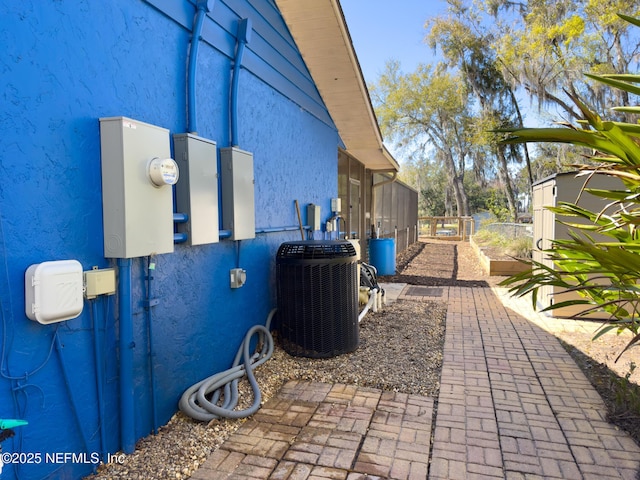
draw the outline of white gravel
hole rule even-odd
[[[273,357],[255,371],[264,402],[271,398],[285,382],[291,379],[354,384],[406,393],[436,396],[439,389],[445,326],[446,304],[433,302],[401,300],[387,306],[380,312],[367,314],[360,326],[360,345],[355,352],[327,359],[312,359],[290,356],[279,347],[276,334],[276,347]],[[179,412],[155,435],[151,435],[139,441],[134,453],[125,456],[122,464],[101,465],[97,473],[86,478],[93,480],[130,479],[187,479],[204,462],[209,454],[220,446],[228,436],[242,424],[245,420],[215,420],[207,424],[194,421]],[[251,403],[252,395],[247,382],[243,381],[239,389],[243,398],[240,408]]]

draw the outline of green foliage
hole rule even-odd
[[[488,191],[487,206],[488,210],[496,217],[497,221],[502,222],[506,222],[512,220],[508,206],[507,199],[503,192],[496,189],[489,189]]]
[[[591,161],[597,162],[597,166],[583,164],[575,166],[583,172],[585,183],[584,190],[604,199],[608,207],[600,211],[590,211],[572,203],[561,203],[552,209],[571,229],[569,239],[555,240],[545,252],[558,268],[554,268],[532,261],[532,270],[509,278],[503,282],[516,296],[531,293],[535,307],[539,288],[546,285],[556,286],[579,293],[582,298],[554,304],[546,309],[551,310],[570,305],[584,305],[583,316],[595,311],[607,313],[609,320],[597,331],[596,338],[609,331],[631,331],[634,335],[621,354],[640,340],[640,234],[640,205],[637,200],[640,195],[640,125],[604,120],[589,108],[576,96],[569,94],[585,119],[576,126],[568,125],[564,128],[523,129],[509,131],[505,143],[536,142],[558,142],[589,147],[593,153]],[[636,93],[640,75],[589,75],[593,80],[628,93]],[[621,179],[624,190],[597,190],[589,187],[589,179],[595,172]],[[587,221],[579,224],[575,219]]]
[[[499,248],[503,254],[515,258],[525,260],[531,258],[531,253],[533,245],[532,237],[525,235],[515,237],[501,232],[495,228],[490,228],[496,225],[488,225],[476,232],[473,237],[475,243],[480,246],[487,246]]]
[[[410,155],[424,156],[427,149],[434,153],[433,160],[442,165],[456,204],[456,210],[459,215],[469,214],[462,180],[470,148],[470,131],[468,127],[471,122],[468,89],[458,74],[447,73],[441,65],[436,67],[420,65],[414,73],[404,74],[397,62],[389,62],[384,73],[377,84],[369,87],[375,109],[383,134]]]
[[[631,25],[615,13],[622,11],[634,16],[640,15],[640,0],[578,0],[513,2],[509,0],[482,0],[478,3],[496,19],[494,47],[501,62],[501,68],[505,76],[516,85],[524,88],[540,107],[553,106],[564,112],[564,118],[580,119],[580,110],[575,108],[565,91],[576,93],[600,109],[612,104],[622,104],[628,100],[627,92],[620,90],[607,90],[598,82],[580,73],[587,71],[598,74],[625,73],[638,66],[638,40],[630,35]],[[509,11],[512,22],[501,21]],[[613,114],[616,119],[628,121],[623,115]]]

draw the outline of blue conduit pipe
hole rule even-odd
[[[295,226],[288,226],[272,227],[268,227],[256,228],[255,232],[256,234],[275,233],[291,231],[298,231],[300,227],[297,225]],[[232,230],[219,230],[219,238],[222,239],[230,238],[232,235]],[[303,229],[309,230],[312,228],[309,226],[303,226]],[[174,238],[175,240],[175,233]]]
[[[255,232],[256,234],[271,233],[283,232],[290,231],[299,231],[300,227],[296,225],[296,226],[273,227],[260,228],[256,228]],[[304,229],[311,229],[307,226],[303,226]]]
[[[173,212],[173,222],[176,223],[187,223],[189,218],[188,214],[184,213]]]
[[[117,262],[119,273],[118,291],[119,311],[119,343],[120,363],[119,367],[120,391],[120,420],[122,449],[124,453],[129,454],[135,450],[135,422],[134,413],[135,407],[133,373],[133,355],[135,344],[133,340],[133,312],[131,288],[131,270],[132,260],[128,258],[119,258]]]
[[[184,213],[180,213],[174,212],[173,215],[173,221],[175,224],[182,223],[187,223],[189,218],[188,214]],[[181,232],[174,232],[174,244],[185,243],[188,239],[187,233]]]
[[[105,464],[107,461],[106,435],[105,426],[104,398],[103,395],[103,366],[102,345],[98,320],[98,308],[97,299],[90,300],[91,307],[93,326],[94,352],[94,356],[96,375],[96,386],[98,407],[100,439],[101,459]]]
[[[187,107],[188,121],[188,132],[193,133],[197,133],[196,96],[196,80],[197,58],[203,23],[207,13],[213,8],[213,0],[196,0],[196,13],[193,26],[189,52],[187,80],[187,91],[188,103]]]
[[[273,339],[270,333],[270,324],[277,309],[272,309],[268,316],[265,326],[255,324],[246,334],[244,340],[238,350],[231,368],[225,371],[213,375],[195,384],[184,392],[179,402],[179,407],[182,412],[196,420],[205,421],[221,418],[244,418],[254,413],[260,408],[261,400],[261,393],[253,372],[255,368],[264,363],[272,356],[274,346]],[[238,403],[239,398],[237,385],[240,379],[246,375],[251,386],[254,399],[253,403],[249,408],[238,411],[234,410]],[[257,333],[258,341],[255,352],[252,356],[249,351],[251,340]],[[219,405],[222,397],[224,402]]]
[[[146,310],[147,322],[148,345],[150,382],[151,384],[152,406],[153,433],[157,435],[158,429],[157,406],[155,373],[154,369],[155,363],[155,355],[153,331],[152,307],[159,303],[152,296],[152,285],[153,275],[155,271],[155,263],[150,255],[147,259],[147,289],[146,298],[144,305]]]
[[[174,244],[179,244],[187,242],[188,236],[186,233],[174,233]]]
[[[245,45],[250,42],[252,25],[250,19],[244,18],[239,21],[237,31],[237,46],[233,69],[233,74],[231,86],[230,101],[231,139],[231,146],[238,146],[238,85],[240,72]]]

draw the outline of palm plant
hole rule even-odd
[[[508,278],[500,284],[510,287],[511,294],[521,296],[531,293],[535,308],[539,287],[554,286],[579,293],[581,298],[555,303],[544,310],[552,310],[570,305],[583,304],[585,309],[577,316],[584,316],[596,311],[608,314],[608,320],[596,333],[594,339],[613,329],[620,333],[628,329],[634,335],[617,358],[640,340],[640,215],[640,125],[603,120],[576,96],[569,94],[584,116],[577,126],[567,124],[562,128],[516,129],[506,130],[505,143],[541,142],[561,142],[590,148],[590,163],[575,166],[585,178],[583,190],[602,198],[607,205],[600,211],[590,211],[575,204],[561,202],[555,207],[547,207],[563,218],[562,222],[570,227],[570,239],[555,239],[545,254],[554,261],[555,269],[533,260],[531,270]],[[640,75],[586,75],[591,79],[635,95],[640,95]],[[595,173],[620,179],[624,188],[617,190],[590,189],[589,180]],[[613,110],[640,115],[640,107],[623,106]],[[640,20],[624,15],[618,15],[635,26],[640,26]]]

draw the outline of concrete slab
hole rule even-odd
[[[400,295],[404,289],[407,285],[407,283],[378,283],[379,286],[384,289],[386,296],[387,305],[388,304],[392,303],[397,300]]]

